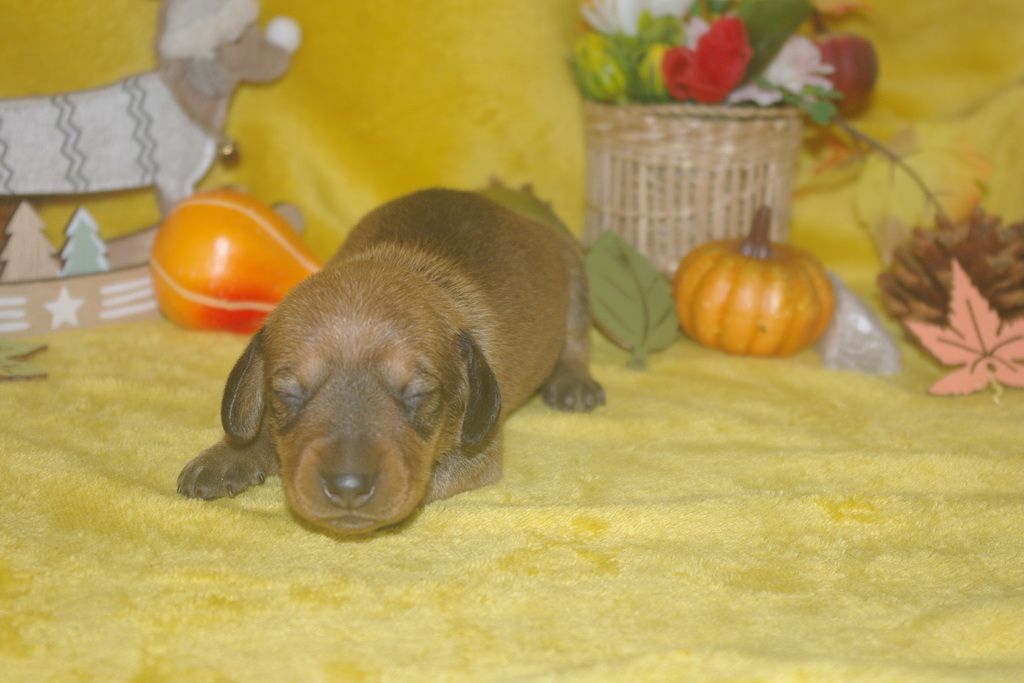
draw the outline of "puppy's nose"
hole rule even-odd
[[[376,479],[374,474],[349,472],[338,474],[323,475],[323,486],[325,494],[330,501],[336,505],[351,509],[360,507],[366,504],[374,494]]]

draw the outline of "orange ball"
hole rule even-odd
[[[270,207],[249,195],[238,190],[217,190],[198,193],[180,203],[165,218],[159,229],[153,246],[150,264],[156,297],[166,318],[186,328],[227,330],[242,333],[254,332],[283,297],[301,280],[320,269],[321,265],[302,243],[292,226]]]

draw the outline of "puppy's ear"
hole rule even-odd
[[[252,441],[258,433],[263,413],[263,386],[264,366],[262,348],[262,329],[254,335],[245,351],[236,363],[228,378],[222,400],[221,417],[223,428],[233,445],[243,445]]]
[[[468,393],[461,435],[463,446],[472,446],[482,441],[487,435],[496,422],[501,410],[501,397],[498,382],[480,349],[468,333],[461,332],[458,340],[459,350],[466,363],[468,380]]]

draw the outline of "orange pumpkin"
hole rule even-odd
[[[709,242],[694,249],[682,259],[674,279],[676,308],[681,327],[686,334],[703,345],[736,354],[760,356],[785,356],[795,353],[816,341],[828,326],[836,303],[832,287],[822,266],[809,254],[797,248],[769,242],[770,209],[762,207],[755,216],[748,238]]]

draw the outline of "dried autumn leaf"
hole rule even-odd
[[[966,139],[942,127],[923,125],[914,131],[913,146],[901,159],[918,174],[924,183],[938,199],[944,213],[954,223],[966,221],[983,198],[985,185],[992,172],[992,163]],[[934,218],[927,199],[910,175],[881,156],[872,155],[866,161],[856,188],[855,206],[859,218],[871,234],[882,257],[887,261],[896,247],[909,239],[914,226],[932,225]]]
[[[864,165],[868,152],[842,133],[840,128],[832,126],[817,126],[805,131],[794,187],[794,195],[798,197],[811,193],[826,192],[844,186],[855,186]]]
[[[969,394],[984,388],[994,381],[1009,387],[1024,388],[1024,317],[1004,323],[973,284],[959,263],[955,259],[952,263],[953,283],[951,294],[949,325],[945,327],[908,320],[906,324],[926,348],[944,365],[962,367],[934,384],[929,391],[934,395]]]
[[[872,9],[868,2],[862,1],[840,0],[811,0],[812,6],[824,15],[831,18],[838,18],[857,13],[869,12]]]
[[[16,341],[8,339],[0,339],[0,380],[13,380],[42,379],[46,377],[45,371],[25,361],[30,357],[46,349],[45,345]]]

